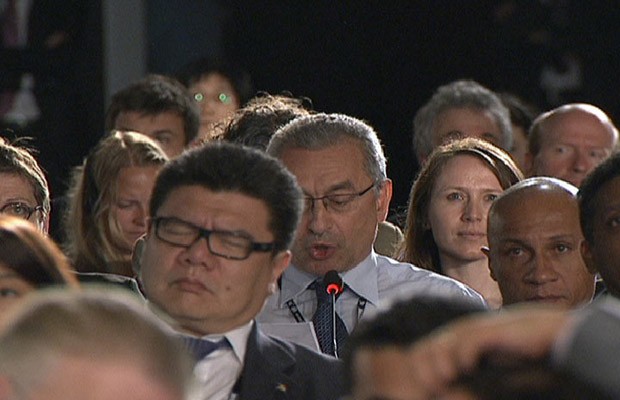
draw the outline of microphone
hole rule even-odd
[[[325,275],[323,279],[323,283],[330,298],[331,315],[332,327],[332,335],[334,354],[333,354],[337,359],[338,357],[337,328],[336,327],[336,313],[335,308],[336,296],[341,293],[344,289],[344,285],[342,279],[338,273],[334,270],[329,270]]]
[[[342,279],[339,275],[335,270],[329,270],[325,275],[323,281],[325,285],[327,293],[334,296],[340,294],[344,289],[344,287]]]

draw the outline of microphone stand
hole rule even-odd
[[[332,335],[334,354],[333,354],[336,358],[340,357],[338,355],[339,352],[337,340],[336,315],[335,302],[336,304],[336,296],[338,292],[337,290],[331,290],[330,291],[328,287],[328,292],[330,295],[331,314],[332,328]]]
[[[338,350],[337,335],[336,312],[335,306],[336,300],[336,296],[343,291],[343,287],[344,288],[342,279],[339,275],[336,270],[331,270],[326,273],[324,278],[324,282],[326,286],[326,290],[330,297],[332,334],[333,346],[334,352],[332,355],[338,358],[339,348]]]

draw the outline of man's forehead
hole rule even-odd
[[[561,190],[550,190],[539,187],[529,187],[499,199],[491,210],[488,221],[490,229],[497,233],[508,230],[512,227],[523,227],[532,226],[532,229],[546,221],[551,221],[559,218],[569,225],[574,223],[579,226],[577,199],[570,194]]]
[[[171,189],[167,197],[169,199],[174,194],[185,193],[190,192],[197,193],[201,192],[207,195],[230,198],[245,199],[249,201],[257,201],[265,203],[265,201],[240,189],[224,188],[214,188],[206,184],[196,183],[192,183],[190,184],[185,184],[177,186]]]
[[[603,184],[598,191],[594,194],[592,203],[594,206],[594,212],[598,213],[610,210],[616,211],[616,210],[620,209],[620,196],[615,195],[620,191],[620,175],[617,175]]]
[[[366,167],[362,150],[359,145],[352,141],[343,141],[332,145],[318,149],[290,148],[282,152],[281,158],[283,163],[296,177],[302,187],[310,183],[315,184],[320,182],[322,186],[330,186],[355,181],[362,175],[369,175]]]
[[[594,113],[588,110],[577,108],[572,108],[565,110],[549,114],[549,116],[541,121],[541,126],[547,134],[547,136],[552,133],[559,134],[563,133],[565,129],[572,126],[576,127],[580,127],[583,125],[594,125],[606,130],[612,135],[612,129],[607,118],[602,118],[601,114]]]

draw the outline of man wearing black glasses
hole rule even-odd
[[[195,373],[201,383],[201,399],[269,399],[273,398],[310,399],[337,399],[342,393],[340,367],[334,360],[299,346],[270,338],[263,334],[254,322],[266,299],[275,289],[277,279],[290,262],[291,254],[289,250],[301,211],[301,193],[293,177],[275,160],[257,151],[226,144],[215,144],[187,152],[163,168],[155,184],[150,205],[150,218],[146,236],[141,244],[139,280],[151,308],[169,322],[184,338],[197,358]]]
[[[458,282],[375,253],[373,249],[378,224],[386,218],[392,193],[392,183],[386,174],[386,160],[379,140],[373,128],[360,120],[340,114],[316,114],[296,119],[277,131],[269,143],[267,152],[279,159],[295,175],[304,195],[305,206],[292,249],[293,256],[291,266],[284,272],[279,289],[269,300],[258,321],[265,324],[278,323],[289,323],[289,332],[281,325],[277,325],[283,336],[302,342],[306,339],[289,333],[300,323],[312,322],[321,349],[324,353],[337,355],[347,336],[368,311],[375,309],[380,301],[402,296],[425,294],[432,296],[467,298],[478,304],[485,303],[475,291]],[[323,308],[322,278],[330,271],[337,271],[344,283],[344,289],[336,301],[335,328],[325,330],[322,313]]]

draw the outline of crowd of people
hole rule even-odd
[[[421,167],[412,186],[403,227],[387,222],[393,188],[379,134],[369,123],[351,116],[314,110],[309,99],[263,93],[252,96],[246,74],[202,59],[186,68],[178,77],[149,75],[114,94],[106,111],[106,134],[73,171],[68,192],[50,198],[48,179],[33,154],[18,141],[0,140],[0,399],[337,399],[348,396],[356,400],[385,399],[610,398],[620,394],[615,374],[620,346],[615,333],[620,327],[620,269],[615,269],[620,223],[620,153],[616,153],[619,132],[605,112],[591,104],[569,104],[538,114],[514,96],[498,93],[468,79],[442,85],[413,117],[412,150]]]

